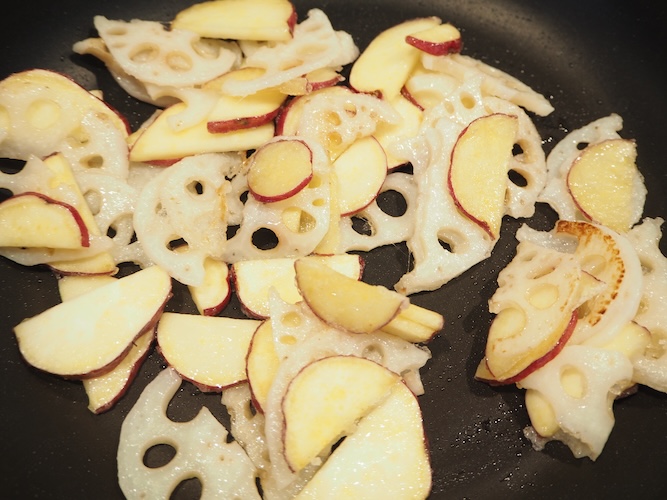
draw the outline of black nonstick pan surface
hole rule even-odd
[[[426,392],[420,399],[434,468],[432,498],[472,499],[531,498],[667,498],[667,395],[645,388],[615,404],[616,425],[602,454],[596,462],[575,458],[562,443],[550,443],[543,452],[534,451],[521,432],[528,423],[522,392],[515,388],[493,388],[472,379],[482,354],[490,319],[486,303],[495,289],[497,273],[512,258],[515,244],[513,234],[521,222],[506,218],[502,236],[492,256],[437,291],[414,295],[414,303],[439,310],[446,318],[445,330],[429,345],[434,356],[422,373]],[[294,1],[301,19],[312,6],[326,11],[335,28],[350,32],[361,49],[382,30],[411,17],[437,15],[462,30],[465,52],[522,79],[550,99],[556,110],[547,118],[534,117],[547,151],[569,131],[614,112],[625,119],[621,136],[638,140],[638,163],[649,191],[644,215],[667,218],[666,122],[667,4],[655,1],[583,0],[359,1]],[[0,260],[0,497],[10,499],[122,499],[116,476],[116,453],[120,425],[142,390],[164,365],[158,353],[151,354],[125,397],[111,411],[95,417],[88,409],[82,385],[30,370],[21,360],[12,328],[24,318],[35,315],[58,301],[56,280],[48,270],[26,268]],[[28,68],[51,68],[68,74],[88,89],[102,88],[108,101],[126,115],[135,128],[153,109],[124,94],[98,60],[73,54],[71,44],[94,34],[93,16],[100,13],[112,19],[168,21],[189,3],[170,0],[59,1],[25,0],[6,6],[0,20],[0,78]],[[367,279],[392,286],[405,270],[407,250],[399,245],[377,250],[367,256]],[[170,411],[174,418],[188,420],[205,404],[224,422],[227,418],[216,395],[204,395],[185,383]],[[186,291],[176,287],[169,310],[196,312]],[[541,204],[530,225],[545,230],[554,222],[554,212]],[[239,305],[234,299],[222,314],[240,317]],[[180,492],[184,498],[196,496],[196,485],[184,485]],[[667,240],[661,241],[662,252],[667,252]]]

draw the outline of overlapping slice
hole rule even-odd
[[[28,192],[16,195],[0,203],[0,247],[37,247],[75,249],[89,246],[89,234],[86,226],[77,210],[70,205],[41,194]]]
[[[324,67],[312,71],[302,76],[297,77],[280,85],[278,88],[283,94],[291,96],[302,96],[321,89],[335,86],[345,79],[338,70],[330,67]]]
[[[348,496],[359,498],[371,498],[379,495],[399,499],[426,498],[431,490],[432,474],[420,408],[414,395],[402,382],[392,386],[390,394],[382,403],[360,420],[353,435],[347,436],[296,498],[305,499],[342,498]]]
[[[295,264],[297,286],[304,300],[317,316],[327,323],[353,333],[370,333],[380,330],[393,334],[412,342],[428,342],[443,326],[444,320],[440,314],[410,303],[409,299],[394,291],[378,285],[373,285],[350,278],[314,260],[298,259]]]
[[[174,130],[170,122],[171,118],[187,112],[187,104],[180,102],[166,109],[139,134],[132,144],[130,150],[130,157],[131,161],[150,162],[158,160],[178,160],[184,157],[202,153],[240,151],[257,148],[273,137],[274,129],[272,122],[248,128],[238,128],[222,133],[211,132],[208,128],[208,117],[206,116],[195,124],[183,130]]]
[[[266,320],[261,322],[254,333],[249,346],[246,361],[246,372],[252,398],[253,405],[258,412],[263,413],[267,398],[275,377],[280,365],[280,359],[274,346],[274,341],[272,325],[270,320]]]
[[[42,174],[46,177],[50,177],[50,188],[72,204],[79,212],[91,236],[101,236],[101,232],[94,218],[92,211],[79,186],[71,166],[62,153],[56,153],[44,159],[43,165],[49,171]],[[85,275],[102,274],[114,274],[117,270],[114,260],[107,252],[100,252],[93,256],[49,262],[49,265],[57,272],[61,274],[81,274]]]
[[[88,400],[88,409],[95,414],[100,414],[108,411],[113,408],[116,404],[126,393],[136,376],[144,361],[150,355],[155,339],[155,332],[153,328],[134,340],[130,349],[117,366],[110,371],[96,377],[87,378],[82,381]]]
[[[505,212],[510,161],[518,130],[517,117],[505,114],[491,114],[479,118],[471,122],[463,131],[458,138],[451,154],[451,162],[447,181],[450,194],[459,209],[479,225],[495,240],[499,237],[502,218]]]
[[[237,62],[237,53],[219,42],[203,39],[196,32],[177,29],[168,30],[161,22],[136,19],[128,22],[120,20],[109,19],[98,14],[94,19],[94,25],[112,56],[125,72],[143,82],[162,86],[187,87],[201,84],[231,70]]]
[[[353,64],[350,75],[350,84],[356,91],[376,94],[387,100],[393,99],[401,90],[410,73],[419,61],[421,51],[406,42],[406,37],[440,25],[440,19],[433,17],[425,17],[406,21],[391,27],[376,36]]]
[[[623,127],[623,118],[617,114],[613,113],[589,123],[569,133],[552,149],[547,158],[548,179],[545,187],[539,196],[540,200],[549,204],[562,220],[582,220],[603,224],[618,232],[624,233],[642,217],[647,190],[642,176],[635,164],[637,157],[637,146],[633,140],[621,138],[620,133]]]
[[[254,407],[260,412],[275,416],[276,411],[276,396],[280,397],[288,382],[304,366],[317,359],[334,354],[363,357],[381,364],[396,374],[400,374],[415,394],[423,394],[424,390],[418,371],[430,358],[430,351],[423,346],[414,344],[399,337],[381,331],[364,334],[357,334],[338,329],[323,323],[303,301],[292,304],[286,303],[274,293],[270,300],[271,317],[262,323],[253,336],[246,362],[246,369]]]
[[[303,138],[298,138],[307,144],[313,155],[312,167],[313,175],[311,182],[290,197],[269,203],[261,202],[253,196],[248,196],[241,209],[242,223],[232,237],[228,238],[223,259],[230,263],[250,259],[279,258],[307,255],[313,252],[329,229],[330,219],[330,208],[328,202],[330,190],[330,163],[323,148],[316,142]]]
[[[287,0],[211,0],[192,5],[178,12],[171,24],[172,28],[191,31],[208,38],[263,41],[286,41],[291,38],[293,29],[296,22],[296,12],[293,5]]]
[[[165,271],[155,265],[110,283],[53,307],[18,324],[14,329],[22,356],[31,366],[56,375],[71,378],[85,378],[101,374],[110,370],[120,362],[131,347],[134,340],[154,326],[171,294],[171,279]]]
[[[614,425],[614,418],[611,409],[614,398],[632,377],[632,363],[623,353],[613,350],[581,345],[569,345],[548,364],[520,381],[520,387],[538,391],[548,402],[548,406],[554,413],[558,426],[563,432],[557,436],[569,446],[577,458],[587,456],[594,460],[599,456]],[[534,406],[531,402],[531,410],[536,411]]]
[[[264,73],[258,77],[244,82],[230,81],[224,86],[223,91],[231,95],[243,96],[253,94],[262,89],[275,88],[323,68],[338,68],[353,61],[358,54],[358,50],[351,36],[347,32],[334,30],[326,14],[321,9],[313,8],[307,12],[307,18],[295,25],[290,39],[282,42],[272,43],[256,46],[245,58],[243,65],[263,69]],[[251,26],[258,26],[257,18],[254,14]]]
[[[220,259],[226,243],[227,216],[225,190],[228,182],[225,177],[228,157],[211,154],[188,157],[162,171],[148,182],[141,192],[133,216],[133,222],[137,237],[150,259],[164,268],[177,280],[187,285],[201,286],[206,278],[205,262],[207,258]],[[185,245],[176,246],[172,243],[179,240]]]
[[[308,145],[303,141],[296,139],[281,139],[267,143],[256,150],[249,159],[248,186],[251,194],[259,201],[267,203],[284,200],[293,196],[306,186],[313,177],[313,155]]]
[[[498,278],[499,288],[490,301],[490,311],[497,314],[490,328],[485,355],[486,366],[497,381],[507,379],[514,382],[545,363],[536,361],[548,361],[563,347],[562,335],[571,336],[570,342],[603,345],[636,315],[641,293],[641,270],[638,258],[626,239],[604,227],[584,222],[558,221],[553,235],[565,239],[551,248],[537,243],[538,238],[533,235],[533,241],[522,235],[515,259],[502,271]],[[576,310],[576,326],[570,321]],[[484,380],[483,369],[477,375]],[[569,245],[574,251],[563,251]]]
[[[199,312],[206,316],[215,316],[219,314],[229,302],[232,293],[231,284],[231,277],[228,265],[222,261],[210,258],[206,258],[203,263],[204,277],[203,282],[199,285],[192,285],[188,286],[190,292],[193,300]]]
[[[553,438],[563,427],[567,429],[567,424],[563,424],[564,413],[560,408],[560,415],[556,415],[554,408],[550,402],[551,396],[545,392],[547,388],[542,386],[540,390],[533,388],[527,390],[525,398],[526,409],[530,418],[531,425],[542,438]],[[629,322],[606,344],[600,348],[614,351],[623,355],[631,361],[642,355],[650,340],[650,333],[646,329],[634,322]],[[576,405],[576,400],[583,397],[588,386],[585,374],[575,366],[571,366],[562,373],[559,381],[563,392],[571,398],[571,404]],[[630,379],[619,380],[614,388],[615,393],[619,393],[632,384]],[[559,385],[554,379],[550,384]]]
[[[75,135],[83,117],[92,112],[105,117],[127,136],[129,129],[127,122],[106,103],[63,74],[43,69],[33,69],[10,75],[0,82],[0,114],[7,125],[6,134],[0,142],[0,156],[26,160],[32,155],[44,157],[57,151],[57,147],[67,138]]]
[[[626,233],[642,215],[646,193],[643,178],[636,166],[637,149],[634,141],[623,139],[609,139],[587,146],[571,165],[567,175],[567,187],[575,203],[586,219],[605,226],[619,233]]]
[[[399,294],[383,287],[370,285],[344,276],[328,267],[312,261],[302,259],[295,261],[296,280],[298,288],[304,300],[315,313],[327,323],[352,332],[361,333],[368,333],[379,330],[390,322],[403,308],[407,307],[408,300]]]
[[[336,86],[327,88],[299,98],[287,110],[282,120],[283,133],[292,127],[295,135],[315,140],[325,148],[331,161],[335,161],[340,155],[360,139],[373,135],[380,123],[399,124],[402,118],[390,103],[373,95],[354,92],[345,87]]]
[[[298,135],[303,112],[308,102],[320,95],[331,96],[337,95],[342,96],[350,95],[352,92],[349,87],[342,85],[328,86],[320,89],[316,89],[304,95],[296,97],[288,101],[277,117],[276,124],[276,134],[286,136]]]
[[[291,381],[282,402],[285,426],[284,431],[284,453],[291,468],[296,471],[301,470],[319,455],[327,446],[331,446],[342,436],[349,432],[358,420],[367,414],[388,396],[389,389],[401,379],[398,375],[371,361],[353,356],[333,356],[312,363],[303,368]]]
[[[340,155],[333,163],[333,168],[337,178],[338,189],[337,198],[339,211],[341,216],[348,216],[356,213],[367,207],[377,196],[383,184],[387,174],[387,157],[383,147],[375,137],[369,136],[355,142]]]
[[[410,34],[406,38],[407,43],[429,54],[437,56],[442,56],[453,53],[460,53],[462,46],[462,39],[460,31],[453,25],[449,23],[444,23]]]
[[[270,313],[269,302],[269,294],[272,289],[286,302],[295,303],[302,299],[295,281],[295,270],[294,265],[296,258],[275,258],[273,259],[245,260],[237,262],[232,265],[234,286],[238,298],[245,313],[251,317],[258,318],[268,318]],[[334,255],[310,256],[304,258],[321,260],[325,264],[354,279],[361,279],[363,268],[363,260],[359,255],[345,254]]]
[[[489,331],[485,352],[485,363],[496,381],[511,379],[521,373],[525,376],[524,370],[553,350],[566,332],[571,333],[573,315],[580,302],[582,274],[580,264],[574,256],[547,249],[529,242],[520,242],[514,259],[498,276],[499,288],[489,302],[489,310],[496,314]]]
[[[476,377],[490,383],[516,383],[518,387],[526,389],[526,405],[531,423],[523,432],[537,450],[552,440],[563,441],[576,457],[588,457],[595,461],[604,447],[614,424],[612,405],[615,398],[631,389],[636,384],[634,362],[644,358],[652,340],[651,332],[633,320],[637,313],[643,286],[643,278],[639,259],[628,239],[606,227],[586,222],[560,221],[551,232],[536,231],[524,226],[516,233],[520,242],[515,259],[500,273],[498,290],[490,302],[490,310],[498,306],[497,295],[506,302],[507,308],[501,310],[493,321],[489,334],[485,359],[477,370]],[[493,366],[501,366],[494,350],[505,345],[498,341],[497,331],[510,333],[500,340],[511,346],[527,339],[546,340],[549,320],[570,312],[572,321],[546,354],[535,358],[520,371],[510,370],[506,379],[495,377]],[[544,286],[552,279],[562,287],[574,282],[563,274],[568,265],[579,272],[578,285],[569,304],[561,306],[554,298],[554,290]],[[535,310],[521,308],[520,321],[512,321],[518,313],[510,312],[508,322],[503,317],[504,311],[512,311],[521,301],[524,296]],[[538,319],[524,335],[517,335],[516,325],[527,325],[531,316]],[[561,310],[548,313],[546,319],[542,306],[552,304]],[[532,264],[537,255],[545,257],[541,271]],[[500,354],[506,356],[511,350],[501,350]]]
[[[246,380],[245,360],[252,337],[259,324],[257,320],[165,312],[161,317],[157,327],[157,341],[159,349],[169,365],[175,369],[181,377],[192,382],[204,392],[218,391]]]
[[[61,274],[112,274],[117,270],[112,257],[107,253],[100,239],[101,233],[86,199],[80,187],[70,164],[62,153],[54,153],[43,159],[33,156],[26,162],[21,171],[15,174],[0,174],[0,185],[9,190],[16,196],[25,193],[33,193],[69,207],[73,215],[84,226],[78,229],[86,232],[87,245],[79,244],[78,248],[67,249],[16,247],[13,252],[4,254],[13,260],[30,265],[39,264],[47,264]],[[64,228],[51,228],[50,231],[57,231]],[[32,198],[23,198],[24,202]],[[45,232],[40,237],[46,236]],[[7,224],[9,229],[10,220]]]
[[[587,343],[593,345],[601,345],[614,335],[620,328],[635,317],[640,303],[642,292],[642,275],[641,264],[636,253],[627,239],[605,227],[585,222],[576,222],[558,221],[555,230],[556,235],[568,235],[577,239],[574,255],[579,261],[583,269],[607,286],[604,289],[586,302],[580,313],[580,318],[572,339],[576,343]]]
[[[283,92],[276,88],[263,89],[251,95],[240,97],[226,95],[221,89],[229,80],[246,81],[260,76],[265,72],[260,68],[245,67],[225,73],[219,77],[205,83],[201,88],[205,91],[214,91],[217,95],[217,101],[211,109],[207,117],[207,130],[212,133],[224,133],[236,130],[255,127],[269,123],[277,116],[287,96]]]
[[[85,378],[82,384],[88,397],[88,409],[95,414],[101,414],[111,409],[124,395],[134,380],[143,362],[151,351],[155,337],[155,329],[151,327],[148,331],[133,341],[130,349],[114,369],[97,376]],[[96,289],[107,284],[114,282],[117,278],[105,275],[97,276],[63,276],[58,281],[58,289],[62,300],[67,301]]]

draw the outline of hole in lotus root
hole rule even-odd
[[[82,147],[86,145],[90,142],[90,135],[87,130],[83,127],[76,127],[65,139],[68,145],[74,148]]]
[[[527,179],[520,173],[516,170],[513,169],[508,172],[508,177],[511,182],[515,185],[519,187],[527,187],[528,183]]]
[[[281,322],[284,326],[294,328],[300,326],[302,322],[302,318],[301,315],[295,312],[288,312],[281,316]]]
[[[571,366],[565,366],[560,373],[560,382],[564,392],[574,399],[582,399],[586,393],[586,380],[582,373],[575,367]]]
[[[217,59],[220,53],[221,49],[221,44],[216,41],[208,39],[198,39],[191,44],[191,46],[195,53],[204,58],[209,59]]]
[[[378,343],[371,343],[364,348],[362,352],[362,357],[366,358],[379,364],[382,364],[385,358],[385,353],[382,345]]]
[[[292,335],[281,335],[279,338],[279,342],[284,345],[289,345],[287,346],[295,345],[297,342],[297,338]]]
[[[195,195],[199,195],[203,194],[204,190],[204,186],[200,182],[196,181],[192,181],[192,182],[188,184],[187,188],[186,188],[189,193]]]
[[[192,69],[193,65],[191,58],[186,54],[182,52],[178,51],[172,51],[167,55],[166,60],[167,64],[171,69],[175,71],[184,73]]]
[[[326,136],[325,140],[326,142],[325,146],[328,146],[328,149],[335,149],[341,145],[343,141],[340,133],[336,132],[329,132]]]
[[[317,223],[316,219],[309,213],[305,211],[301,211],[299,230],[299,233],[304,233],[308,232],[312,230],[316,227]],[[312,205],[317,205],[319,200],[315,200]],[[324,200],[321,201],[324,203]]]
[[[384,213],[393,217],[401,217],[407,212],[407,201],[402,194],[395,190],[388,190],[380,193],[376,199],[376,203],[378,206]]]
[[[201,497],[203,491],[202,484],[199,478],[193,477],[180,482],[171,494],[169,500],[182,500],[197,499]]]
[[[26,162],[23,160],[12,159],[6,158],[0,158],[0,172],[10,175],[16,174],[22,170]]]
[[[559,297],[559,293],[558,289],[554,284],[544,283],[530,288],[527,293],[527,299],[532,306],[539,310],[545,310],[555,304]]]
[[[650,358],[658,359],[665,355],[667,351],[667,331],[660,329],[653,329],[652,334],[651,340],[646,348],[645,355]]]
[[[257,248],[261,250],[269,250],[274,248],[278,246],[279,241],[277,235],[271,230],[267,228],[260,228],[253,233],[252,238],[252,244]]]
[[[352,103],[346,103],[344,106],[344,110],[347,116],[351,118],[353,118],[357,116],[358,112],[358,110],[356,106]]]
[[[648,259],[640,257],[640,262],[642,270],[642,274],[645,276],[650,274],[655,270],[653,262],[648,260]]]
[[[352,229],[359,234],[365,236],[373,236],[373,229],[371,223],[365,218],[357,215],[351,216]]]
[[[235,236],[238,231],[241,227],[238,225],[228,225],[227,228],[226,232],[227,238],[228,240]]]
[[[542,266],[531,272],[527,275],[528,279],[536,280],[545,277],[555,271],[555,267],[549,266]],[[528,259],[531,260],[533,259]]]
[[[321,176],[317,174],[313,174],[313,175],[308,185],[308,188],[312,189],[316,189],[322,185],[323,180]]]
[[[30,125],[35,129],[42,130],[49,128],[59,121],[62,113],[61,107],[54,101],[46,99],[37,99],[31,103],[26,112],[26,116]]]
[[[607,265],[607,261],[604,256],[600,255],[596,255],[586,255],[582,260],[581,265],[582,269],[595,277],[599,277],[605,269]]]
[[[282,222],[288,229],[294,233],[298,233],[300,231],[302,210],[298,207],[291,206],[284,209],[281,214],[281,218]]]
[[[96,169],[102,168],[104,165],[104,160],[102,156],[98,154],[94,154],[85,157],[80,160],[81,165],[85,168]]]
[[[176,455],[177,451],[173,446],[166,444],[159,444],[152,446],[144,453],[143,462],[145,466],[154,469],[162,467],[168,464]]]
[[[451,253],[453,252],[453,249],[450,243],[445,240],[439,239],[438,242],[443,249]]]
[[[187,248],[188,245],[186,241],[182,238],[177,238],[172,240],[168,243],[167,248],[171,250],[180,249],[183,251]]]
[[[440,245],[448,251],[452,253],[464,252],[466,247],[467,237],[454,228],[443,228],[438,234],[438,238]]]
[[[339,126],[343,123],[340,116],[337,112],[333,111],[327,111],[323,113],[322,118],[323,121],[332,126]]]
[[[476,101],[474,97],[470,94],[466,93],[462,93],[460,97],[460,101],[463,106],[467,109],[473,109],[476,105]]]
[[[85,193],[84,197],[93,215],[97,215],[100,211],[102,207],[103,203],[102,196],[98,191],[90,190]]]
[[[526,315],[522,308],[516,307],[507,307],[499,312],[494,319],[490,328],[489,336],[493,335],[494,338],[500,340],[514,337],[515,336],[521,334],[526,324]]]
[[[152,62],[158,58],[160,51],[159,47],[154,44],[142,44],[135,48],[133,52],[130,55],[130,59],[135,63],[140,64]]]

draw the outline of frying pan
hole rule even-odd
[[[430,345],[434,357],[423,371],[426,394],[420,397],[434,471],[432,498],[664,498],[667,491],[667,395],[641,387],[637,394],[615,403],[616,424],[599,460],[575,459],[564,445],[551,442],[543,452],[534,451],[520,431],[528,424],[522,393],[515,388],[493,388],[472,379],[483,350],[490,317],[486,303],[495,289],[498,271],[512,258],[516,242],[513,235],[521,221],[507,219],[493,256],[437,291],[414,295],[413,302],[442,312],[447,320],[444,330]],[[381,30],[408,18],[435,14],[461,28],[465,52],[516,76],[551,99],[556,111],[546,118],[534,118],[547,152],[569,131],[614,112],[624,117],[622,136],[638,140],[638,164],[649,190],[644,215],[667,217],[667,176],[664,159],[667,78],[663,67],[667,60],[667,3],[650,1],[566,0],[555,2],[529,0],[311,1],[294,1],[302,20],[310,7],[319,6],[329,15],[335,28],[350,32],[361,49]],[[22,268],[2,259],[0,269],[0,497],[20,499],[123,498],[116,480],[115,456],[120,425],[145,385],[165,366],[156,352],[149,357],[126,396],[110,412],[97,416],[90,414],[82,385],[30,370],[20,359],[12,326],[58,302],[55,278],[47,270]],[[72,55],[71,44],[94,34],[92,20],[95,14],[126,20],[133,18],[168,21],[190,2],[116,0],[112,2],[24,0],[0,16],[0,78],[19,70],[40,67],[64,71],[88,89],[101,88],[108,100],[136,126],[151,112],[150,106],[136,102],[119,89],[101,64],[91,58]],[[408,252],[400,245],[376,250],[367,257],[367,279],[392,286],[404,271]],[[217,395],[204,395],[185,383],[168,411],[175,420],[191,419],[203,404],[224,422],[228,421]],[[168,309],[196,312],[186,292],[178,286]],[[555,215],[541,204],[530,226],[548,230]],[[179,488],[178,498],[197,497],[196,480]],[[234,300],[223,314],[241,316],[238,304]],[[661,250],[667,253],[667,242],[662,241]]]

